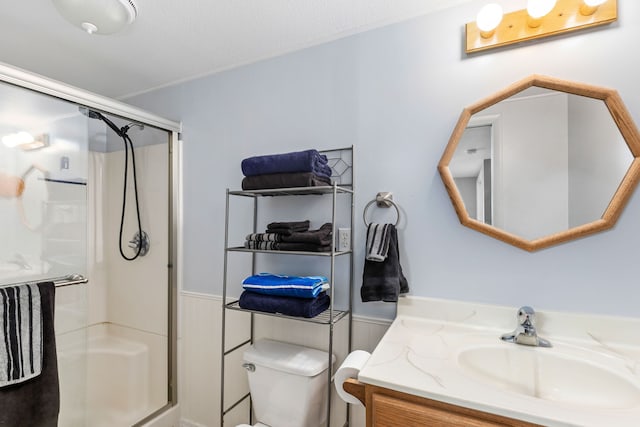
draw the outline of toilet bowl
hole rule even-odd
[[[327,389],[328,385],[327,372],[329,365],[329,354],[323,351],[302,346],[266,339],[262,339],[253,343],[243,354],[243,365],[247,371],[249,386],[255,417],[258,422],[252,427],[320,427],[325,423],[327,411]],[[245,423],[237,427],[251,427]],[[335,355],[331,358],[335,362]]]

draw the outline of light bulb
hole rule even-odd
[[[503,12],[502,8],[499,4],[491,3],[482,7],[478,13],[476,20],[477,25],[481,35],[484,39],[492,36],[495,30],[502,20]]]
[[[555,6],[557,0],[528,0],[527,5],[528,21],[528,25],[533,28],[538,27],[541,23],[541,19],[549,13]]]
[[[606,0],[583,0],[583,4],[581,4],[580,8],[580,12],[581,14],[586,16],[591,15],[597,10],[599,6],[606,2]]]
[[[549,13],[555,6],[557,0],[528,0],[527,5],[527,11],[529,16],[534,19],[538,19],[543,17]]]

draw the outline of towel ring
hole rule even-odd
[[[377,207],[381,207],[387,208],[393,206],[395,209],[397,214],[397,218],[394,226],[398,224],[400,220],[401,216],[400,211],[397,205],[393,202],[393,198],[392,193],[388,192],[381,192],[377,194],[375,199],[368,202],[363,211],[363,219],[364,223],[367,227],[371,224],[367,222],[366,217],[367,210],[376,202]]]

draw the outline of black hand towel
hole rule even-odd
[[[42,427],[56,427],[58,423],[58,418],[60,401],[57,360],[54,324],[55,289],[53,282],[38,283],[41,298],[43,345],[43,352],[42,371],[40,375],[24,382],[0,388],[0,426],[5,427],[25,426]]]
[[[281,173],[275,174],[259,175],[244,177],[241,184],[243,190],[256,190],[282,188],[307,187],[328,186],[333,185],[330,178],[317,175],[311,172],[299,172],[297,173]]]
[[[293,232],[289,235],[284,235],[280,238],[282,242],[295,243],[305,243],[326,246],[330,246],[333,240],[332,235],[333,225],[330,223],[326,223],[316,230],[309,230],[301,232]]]
[[[397,231],[393,224],[388,224],[388,231],[389,245],[387,253],[387,258],[381,262],[372,261],[365,259],[363,275],[363,280],[361,288],[361,297],[363,302],[379,301],[392,302],[397,302],[400,294],[408,293],[409,289],[408,283],[402,271],[400,260]]]
[[[303,221],[281,222],[273,222],[267,225],[266,233],[277,233],[287,235],[289,235],[294,232],[300,232],[307,231],[310,225],[310,221],[308,219]]]

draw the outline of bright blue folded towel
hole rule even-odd
[[[258,273],[260,274],[250,276],[243,280],[243,288],[250,291],[263,294],[287,296],[301,298],[314,298],[318,296],[320,292],[328,286],[328,279],[323,276],[293,276],[279,275],[268,273]]]
[[[305,299],[293,297],[260,294],[250,291],[244,291],[239,298],[239,304],[241,308],[271,313],[277,313],[289,316],[311,318],[316,316],[329,308],[330,302],[330,298],[325,292],[321,292],[317,298],[311,298]]]
[[[327,163],[327,157],[314,149],[303,151],[250,157],[242,160],[241,165],[242,172],[246,177],[251,176],[282,173],[312,172],[319,176],[330,178],[332,173],[330,168]]]

